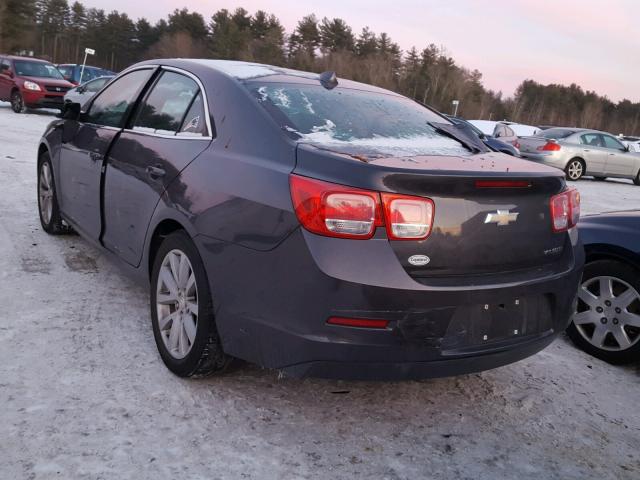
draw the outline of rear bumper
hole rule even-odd
[[[447,284],[414,281],[402,268],[386,239],[374,239],[363,242],[325,238],[297,230],[273,251],[259,252],[200,236],[196,239],[210,278],[218,328],[226,353],[267,367],[281,369],[290,375],[358,379],[397,379],[447,376],[489,369],[517,361],[538,352],[566,328],[571,316],[584,260],[575,229],[568,237],[570,262],[561,272],[508,276],[481,282],[463,278]],[[327,325],[330,316],[389,320],[389,328],[378,330]],[[524,302],[531,306],[524,323],[520,315],[514,320],[498,310]]]

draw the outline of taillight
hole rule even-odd
[[[560,151],[561,147],[558,143],[554,142],[547,142],[546,144],[538,147],[537,148],[538,151]]]
[[[563,232],[573,227],[578,223],[580,214],[580,193],[575,189],[571,189],[552,197],[550,203],[552,222],[552,227],[554,232]]]
[[[521,148],[521,144],[516,140],[512,142],[513,145],[516,149],[520,149]]]
[[[309,231],[317,234],[334,237],[357,239],[368,239],[372,237],[376,227],[386,226],[388,239],[393,240],[422,240],[428,237],[431,232],[434,216],[434,204],[431,199],[398,194],[382,193],[335,184],[291,174],[290,179],[291,195],[295,213],[303,227]]]
[[[427,238],[430,233],[433,222],[434,210],[434,205],[432,199],[394,194],[382,193],[382,199],[385,215],[387,234],[390,239],[403,240],[421,240]]]
[[[294,175],[290,175],[291,196],[296,214],[303,227],[312,232],[322,235],[345,238],[364,239],[372,238],[376,226],[383,226],[381,213],[379,193],[375,192],[348,187]]]

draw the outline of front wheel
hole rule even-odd
[[[11,106],[12,110],[16,113],[22,113],[26,110],[23,98],[20,92],[16,90],[11,95]]]
[[[572,181],[576,181],[582,177],[584,173],[585,168],[583,162],[579,159],[571,159],[565,168],[566,178]]]
[[[49,153],[44,153],[40,158],[38,166],[38,204],[39,216],[42,228],[49,234],[58,234],[65,233],[67,230],[63,223],[58,204],[56,193],[56,187]]]
[[[213,304],[208,282],[208,278],[198,251],[189,236],[183,231],[178,231],[169,235],[162,243],[155,257],[152,273],[151,292],[151,312],[154,337],[161,357],[167,367],[175,374],[182,377],[199,376],[223,372],[231,360],[223,351],[215,322]]]
[[[626,364],[640,359],[640,272],[621,262],[609,260],[599,260],[587,264],[578,293],[578,302],[577,309],[567,330],[567,334],[576,345],[586,352],[605,361],[615,364]]]

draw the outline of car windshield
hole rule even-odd
[[[551,128],[538,133],[537,136],[542,137],[548,139],[561,139],[566,138],[575,133],[575,130],[555,128]]]
[[[451,156],[470,155],[471,151],[455,140],[438,132],[430,123],[448,123],[444,118],[408,99],[399,96],[375,92],[344,88],[326,89],[320,86],[309,85],[259,82],[252,81],[245,84],[249,90],[279,124],[294,137],[302,141],[349,154],[361,154],[379,157],[427,155],[447,155]]]
[[[15,70],[17,75],[22,76],[36,77],[43,78],[64,79],[63,75],[60,73],[54,65],[41,62],[25,61],[15,61]]]

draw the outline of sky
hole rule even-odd
[[[419,50],[432,43],[444,47],[459,65],[482,72],[484,85],[509,97],[524,79],[532,79],[544,84],[552,83],[569,84],[574,83],[617,101],[624,98],[640,102],[640,29],[638,0],[396,0],[383,2],[371,0],[297,0],[293,1],[253,0],[228,1],[206,0],[81,0],[86,6],[125,12],[135,19],[143,17],[153,21],[166,17],[173,9],[187,7],[202,14],[208,22],[213,13],[223,7],[231,10],[241,6],[252,13],[260,9],[277,15],[289,34],[303,16],[314,12],[317,17],[342,18],[351,26],[357,35],[365,25],[377,33],[386,32],[405,51],[415,45]]]

